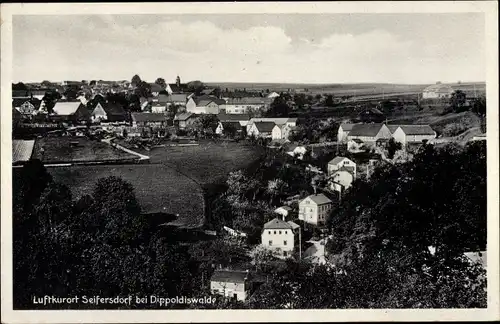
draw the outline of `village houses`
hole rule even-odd
[[[249,296],[251,287],[250,274],[248,271],[226,270],[219,269],[214,272],[211,278],[210,283],[210,289],[213,294],[218,294],[223,296],[241,301],[245,301]]]
[[[248,133],[250,128],[254,123],[261,122],[271,122],[277,125],[282,125],[286,124],[292,128],[297,126],[297,118],[251,118],[247,124],[246,126],[247,130],[247,134]]]
[[[221,107],[225,110],[226,114],[243,114],[248,113],[249,110],[255,110],[262,109],[267,110],[272,100],[267,98],[255,97],[243,97],[241,98],[229,98],[226,103]]]
[[[375,147],[377,140],[382,139],[389,140],[392,136],[390,129],[384,124],[370,123],[372,124],[355,124],[347,136],[348,141],[347,145],[350,152],[354,152],[359,150],[363,145],[365,149],[372,147]]]
[[[132,127],[136,128],[139,127],[166,127],[168,124],[168,118],[165,114],[151,113],[131,113],[132,123]]]
[[[291,221],[285,221],[277,217],[265,224],[261,236],[261,242],[264,247],[275,251],[281,257],[291,257],[295,249],[298,241],[298,237],[300,229],[300,226]]]
[[[289,124],[277,125],[275,124],[274,128],[272,130],[272,139],[275,140],[288,140],[293,130],[293,127],[289,126]]]
[[[332,201],[327,197],[323,194],[314,194],[316,195],[311,195],[305,198],[299,202],[299,219],[307,223],[318,226],[324,225],[326,223],[326,219],[332,207]]]
[[[188,112],[184,112],[186,113],[179,113],[175,115],[174,120],[174,125],[180,128],[181,129],[183,129],[191,127],[196,124],[196,122],[199,118],[199,116],[195,114]]]
[[[186,111],[197,114],[219,114],[220,106],[225,105],[225,100],[214,97],[208,96],[203,96],[201,97],[191,97],[187,102],[186,107]]]
[[[53,112],[50,116],[51,119],[57,121],[85,122],[90,120],[90,114],[87,108],[80,101],[70,102],[64,102],[60,101],[55,104],[53,108]]]

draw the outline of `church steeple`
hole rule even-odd
[[[177,88],[178,87],[180,87],[181,81],[179,76],[177,76],[176,81]]]

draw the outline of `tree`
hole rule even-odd
[[[268,117],[287,117],[289,113],[290,108],[287,103],[287,99],[283,96],[279,96],[274,99],[270,106],[270,109],[264,114]]]
[[[400,142],[396,142],[393,137],[388,141],[387,148],[388,152],[388,156],[386,156],[390,159],[393,159],[396,152],[397,151],[402,149],[402,145]]]
[[[450,105],[454,112],[461,112],[467,109],[465,107],[466,99],[466,94],[461,90],[457,90],[452,93],[452,94],[450,98]]]
[[[197,80],[196,81],[192,81],[187,83],[187,88],[190,89],[188,90],[193,92],[197,95],[200,95],[203,90],[205,89],[205,85],[201,81]]]
[[[166,83],[165,79],[161,78],[157,78],[155,81],[155,84],[157,84],[161,86],[162,88],[166,88]]]
[[[51,85],[52,87],[52,83],[49,81],[45,80],[41,82],[41,86],[45,87],[46,88],[50,87]]]
[[[148,83],[144,81],[141,81],[136,87],[135,92],[138,96],[146,98],[149,98],[151,95],[151,85]]]
[[[333,95],[329,95],[326,97],[325,104],[328,107],[332,107],[334,106]]]
[[[13,84],[12,85],[12,90],[27,91],[28,89],[26,85],[24,83],[20,82],[19,83]]]
[[[474,101],[474,103],[472,107],[472,112],[479,116],[481,119],[481,131],[486,134],[486,96],[482,95]]]
[[[136,87],[140,85],[142,81],[140,77],[137,74],[133,76],[131,80],[131,85],[134,87]]]
[[[207,114],[206,115],[199,116],[201,117],[197,120],[197,128],[198,128],[205,131],[209,131],[213,132],[217,128],[219,121],[217,115]]]

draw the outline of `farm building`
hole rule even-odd
[[[12,161],[13,165],[17,165],[22,164],[30,160],[32,156],[35,143],[35,140],[12,140]]]
[[[174,118],[174,125],[182,129],[182,128],[186,128],[194,125],[198,119],[198,115],[188,112],[184,113],[181,113],[177,114]]]
[[[155,97],[157,97],[158,96],[160,92],[164,90],[161,86],[155,83],[149,83],[150,88],[151,90],[151,94]]]
[[[327,197],[323,194],[318,194],[316,195],[311,195],[299,202],[299,219],[307,223],[315,225],[321,225],[325,224],[327,216],[332,207],[332,201]]]
[[[430,140],[435,139],[437,135],[435,131],[428,125],[400,125],[393,134],[394,140],[403,144],[403,147],[409,143],[420,143],[425,140]]]
[[[214,97],[208,96],[203,96],[199,97],[191,97],[186,104],[186,108],[187,112],[199,114],[219,114],[220,108],[225,104],[225,100]]]
[[[108,102],[104,106],[104,110],[106,111],[107,119],[108,122],[124,122],[129,121],[129,115],[125,110],[121,104]]]
[[[261,244],[266,248],[276,251],[279,256],[284,257],[290,257],[294,251],[297,243],[300,229],[300,226],[291,221],[287,222],[279,218],[275,218],[265,224],[261,236]]]
[[[347,142],[347,140],[349,133],[352,129],[355,124],[344,123],[339,126],[337,137],[337,141],[340,143]]]
[[[132,121],[132,125],[134,128],[139,127],[164,127],[168,125],[168,118],[165,114],[153,113],[131,113]]]
[[[453,90],[451,86],[439,83],[438,83],[428,87],[423,90],[422,97],[424,99],[432,99],[449,98],[453,92]]]
[[[245,301],[250,293],[250,275],[248,271],[226,270],[216,270],[212,276],[210,282],[210,289],[213,294],[219,294],[229,298],[233,298],[240,301]]]
[[[248,124],[250,119],[249,115],[245,114],[230,114],[218,113],[217,117],[220,122],[236,122],[240,123],[240,125],[244,127]]]
[[[247,132],[248,132],[252,124],[259,122],[271,122],[277,125],[282,125],[287,124],[291,127],[295,127],[297,123],[297,118],[251,118],[246,126],[247,128]]]
[[[167,100],[167,105],[176,105],[185,107],[188,99],[187,98],[187,94],[179,94],[173,93],[175,94],[168,95]]]
[[[166,105],[158,102],[151,104],[151,112],[154,113],[160,113],[164,114],[166,111]]]
[[[30,116],[34,114],[37,109],[32,100],[28,100],[20,98],[15,98],[17,99],[13,99],[13,108],[14,108],[19,111],[22,115],[26,116]]]
[[[348,141],[355,139],[363,141],[367,145],[375,145],[376,141],[381,138],[390,139],[392,134],[389,128],[384,124],[379,124],[374,123],[370,124],[355,124],[352,128],[347,137]]]
[[[174,94],[185,93],[189,92],[189,88],[187,84],[183,83],[182,84],[179,76],[177,76],[176,81],[175,83],[166,85],[166,90],[168,93],[169,94]]]
[[[243,114],[247,113],[251,109],[267,109],[271,103],[272,99],[257,97],[243,97],[241,98],[229,98],[226,104],[220,107],[224,109],[227,114]]]
[[[63,102],[59,101],[54,105],[53,110],[53,114],[49,115],[51,119],[78,122],[89,121],[91,117],[90,113],[86,107],[80,101],[70,102]]]
[[[285,140],[289,139],[290,136],[292,131],[292,127],[287,124],[280,125],[276,125],[276,123],[272,131],[272,139],[275,140],[285,139]]]
[[[263,137],[265,138],[272,137],[272,131],[276,124],[272,122],[257,122],[252,124],[247,132],[248,136]]]

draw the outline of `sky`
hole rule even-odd
[[[13,82],[30,82],[72,80],[130,80],[135,73],[143,79],[152,82],[159,76],[172,83],[178,74],[183,81],[199,80],[206,82],[348,83],[360,83],[369,82],[419,84],[440,82],[485,81],[485,18],[483,13],[459,13],[357,14],[262,14],[92,15],[19,15],[13,17]]]

